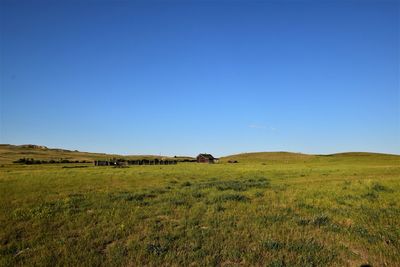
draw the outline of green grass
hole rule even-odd
[[[256,153],[253,158],[248,154],[222,158],[221,163],[215,165],[188,163],[166,166],[131,166],[127,168],[97,167],[89,165],[85,168],[63,168],[64,164],[44,165],[19,165],[4,163],[0,168],[0,266],[66,265],[71,266],[154,266],[163,265],[186,266],[359,266],[366,263],[376,266],[397,266],[400,261],[400,157],[392,155],[356,153],[319,156],[284,153]],[[223,163],[232,158],[238,159],[238,164]]]

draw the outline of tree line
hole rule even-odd
[[[91,163],[91,161],[81,160],[82,161],[76,160],[63,159],[55,160],[54,159],[48,160],[42,160],[30,158],[21,158],[17,160],[12,163],[27,164],[29,165],[34,164],[48,164],[67,163]]]

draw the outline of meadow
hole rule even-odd
[[[360,266],[365,263],[374,266],[400,266],[400,156],[364,153],[349,153],[330,155],[307,155],[287,153],[251,153],[222,158],[219,164],[182,163],[168,166],[132,166],[128,168],[98,167],[87,164],[22,165],[5,162],[0,166],[0,266]],[[237,164],[226,163],[231,159],[238,160]]]

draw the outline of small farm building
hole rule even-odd
[[[214,158],[211,154],[199,154],[196,158],[198,163],[216,163],[218,162],[218,158]]]

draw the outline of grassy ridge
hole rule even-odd
[[[400,156],[365,154],[322,156],[294,155],[295,159],[287,159],[289,155],[283,154],[286,160],[276,159],[269,154],[268,162],[258,153],[258,160],[238,155],[239,164],[205,164],[187,163],[170,166],[133,166],[123,169],[108,167],[64,168],[60,165],[5,165],[0,168],[0,266],[64,265],[71,266],[93,265],[114,266],[170,265],[265,266],[357,266],[364,264],[396,266],[400,260],[400,203]]]
[[[9,164],[21,158],[33,158],[36,160],[57,160],[61,159],[76,160],[83,161],[104,160],[112,158],[139,159],[149,159],[160,158],[161,156],[157,156],[153,155],[129,155],[131,156],[122,155],[99,153],[95,153],[66,150],[64,149],[54,149],[40,146],[28,145],[22,145],[20,146],[4,144],[0,144],[0,164]],[[190,157],[178,157],[178,159],[184,159]],[[165,158],[170,158],[163,156],[161,157]]]
[[[226,162],[230,160],[236,160],[240,162],[248,162],[252,163],[259,162],[263,162],[267,163],[272,161],[273,162],[293,162],[306,161],[311,159],[315,157],[314,155],[310,155],[298,153],[282,152],[255,152],[251,153],[245,153],[227,156],[221,158],[221,162]]]
[[[284,152],[254,152],[252,153],[245,153],[227,156],[221,158],[221,162],[236,161],[244,163],[273,163],[282,164],[293,163],[297,164],[302,162],[305,163],[316,163],[320,162],[324,163],[337,161],[341,163],[346,162],[358,162],[362,161],[374,164],[379,163],[386,161],[393,163],[397,162],[399,163],[400,159],[399,155],[375,153],[363,152],[352,152],[342,153],[323,155],[314,155],[298,153]]]
[[[109,158],[117,155],[109,155],[102,153],[94,153],[74,151],[62,149],[53,149],[45,147],[29,145],[22,145],[20,146],[4,144],[0,144],[0,164],[9,164],[18,159],[23,158],[33,158],[39,160],[59,160],[60,158],[64,159],[73,160],[77,160],[81,161],[84,160],[91,161],[95,159]]]

